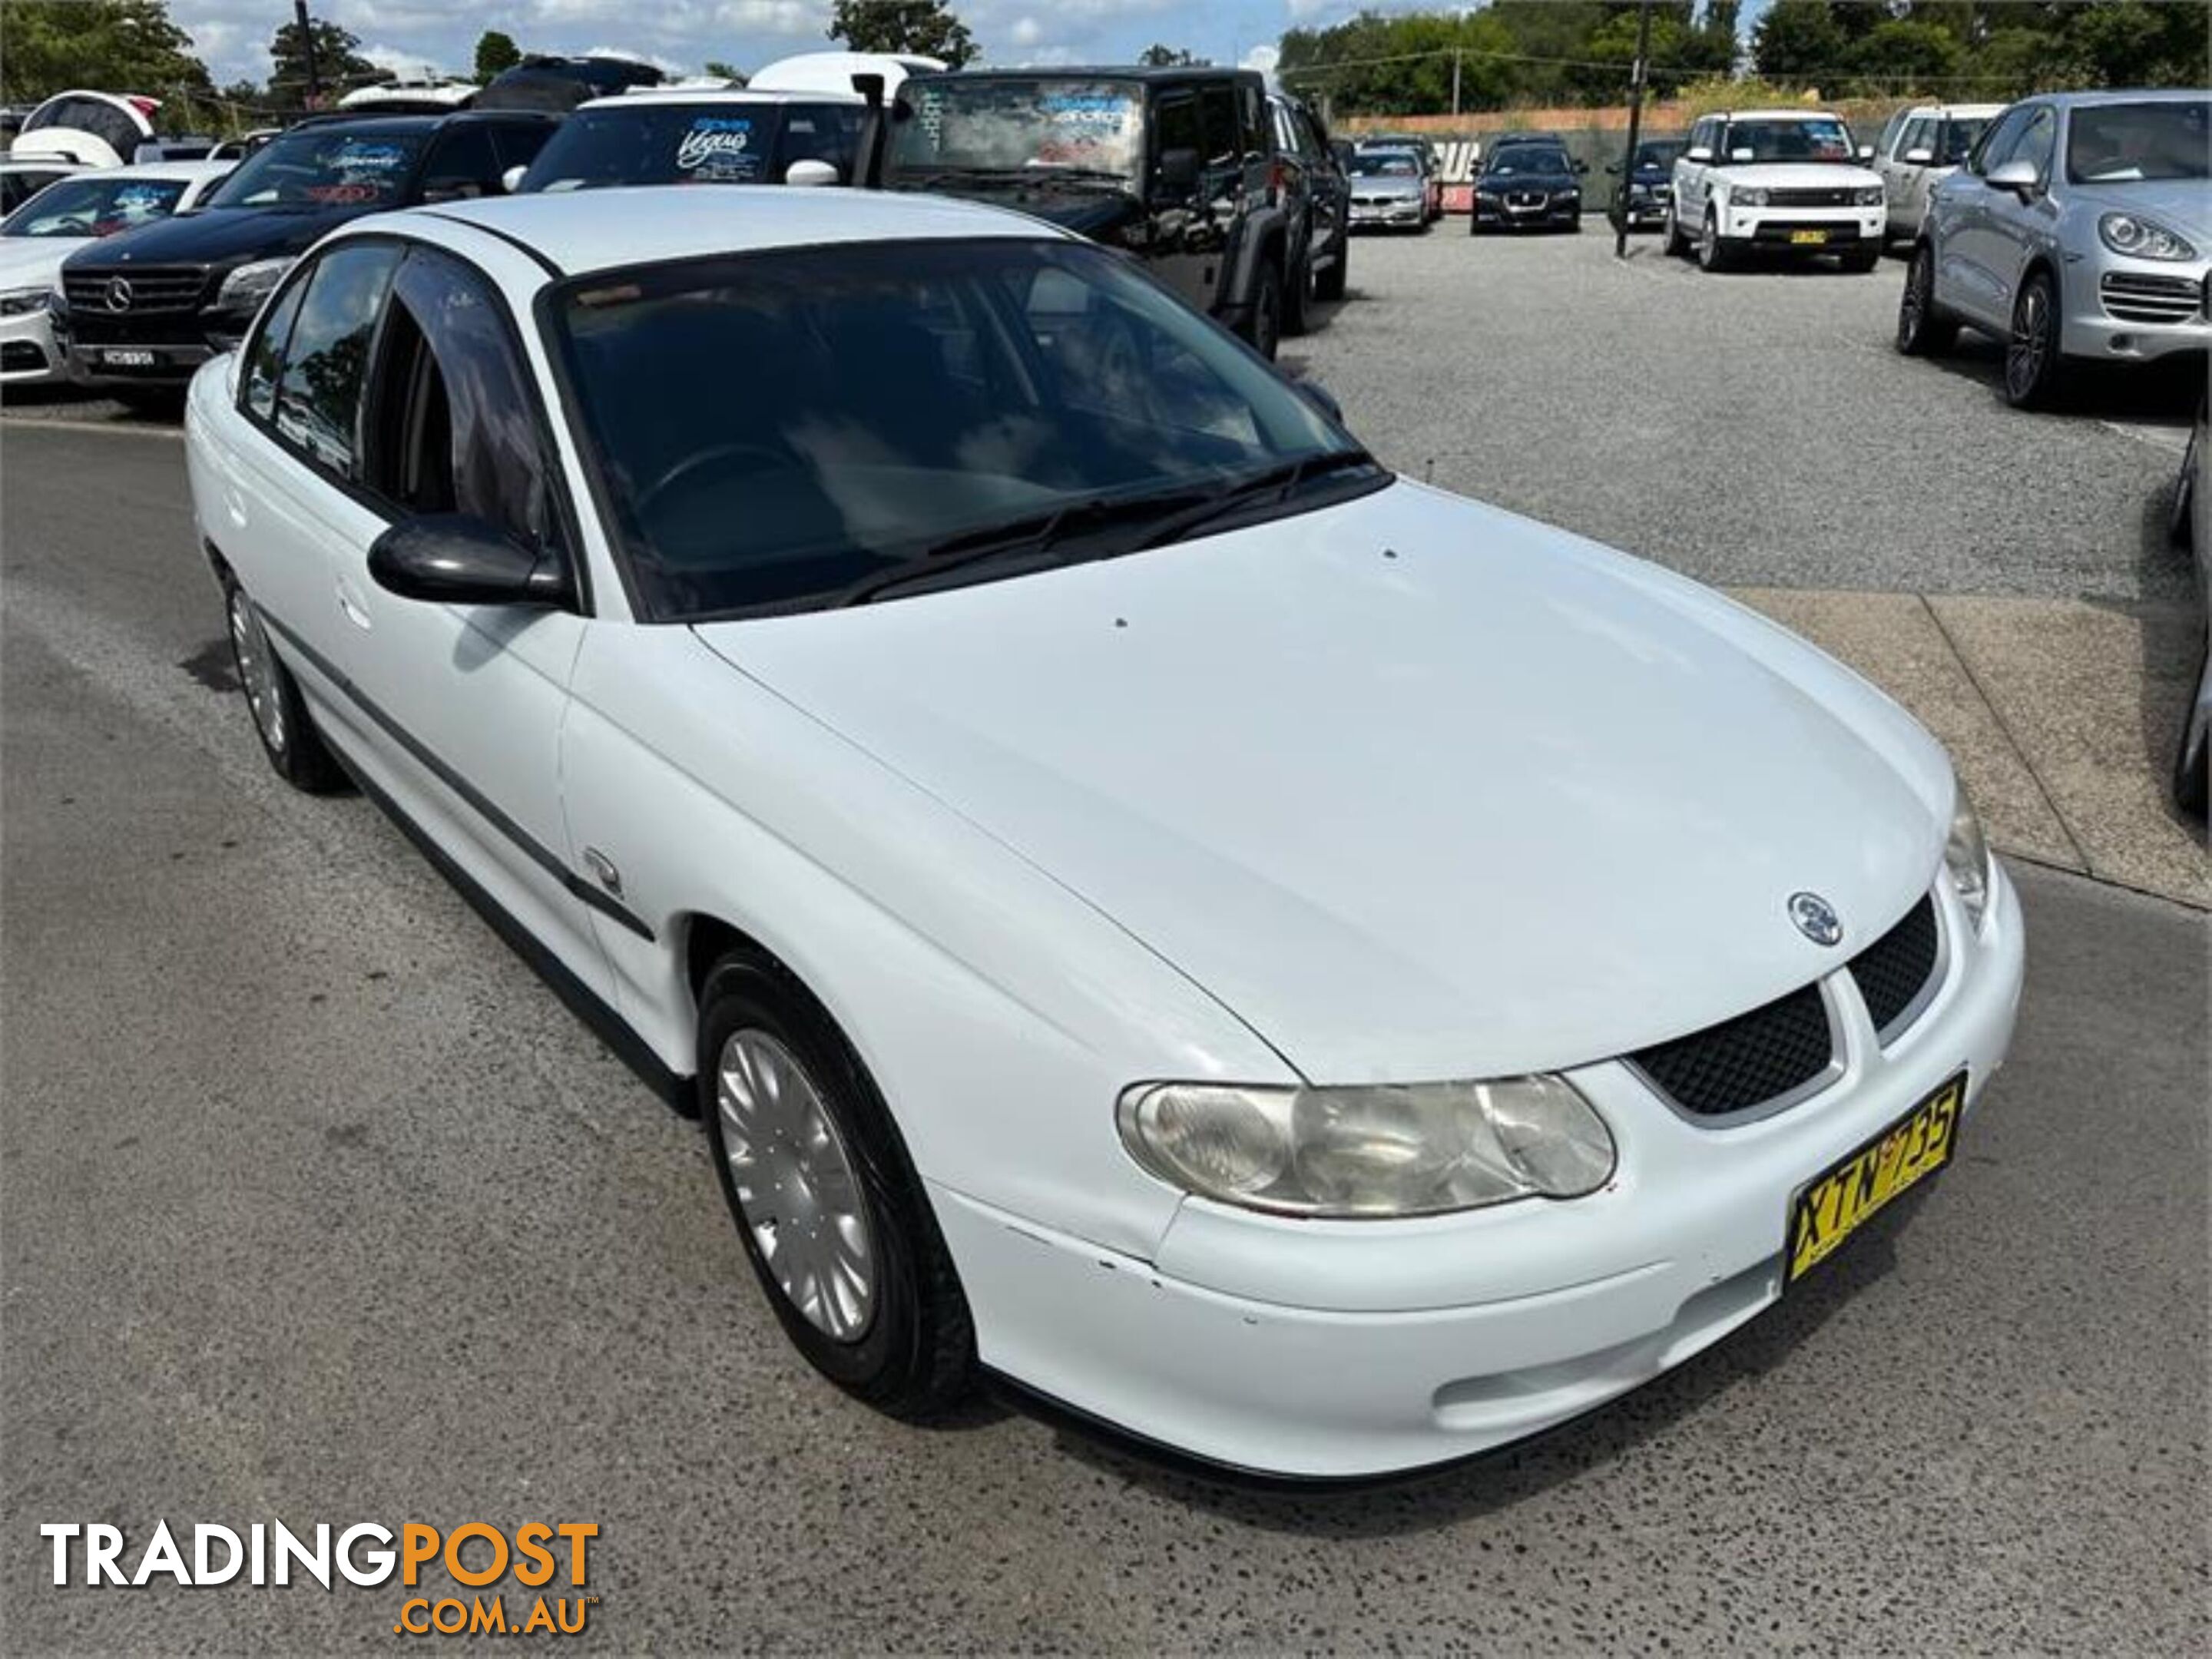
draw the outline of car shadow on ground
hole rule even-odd
[[[2212,605],[2212,597],[2199,592],[2185,609],[2142,611],[2144,671],[2140,678],[2140,728],[2149,772],[2166,784],[2162,801],[2167,817],[2203,846],[2207,826],[2180,811],[2172,791],[2182,731],[2196,696],[2208,643],[2207,605]],[[2186,568],[2192,562],[2191,550],[2174,536],[2172,516],[2180,476],[2178,459],[2172,479],[2144,500],[2139,525],[2140,566],[2146,591],[2165,581],[2178,566],[2185,568],[2185,580],[2195,585]]]
[[[2048,408],[2021,412],[2029,418],[2085,419],[2169,426],[2185,430],[2204,392],[2205,363],[2180,353],[2172,358],[2139,366],[2068,362],[2056,398]],[[1962,330],[1951,350],[1919,360],[1937,370],[1985,386],[1992,398],[2002,398],[2004,345],[1969,328]]]
[[[1747,1325],[1651,1382],[1531,1440],[1433,1473],[1354,1484],[1303,1483],[1218,1476],[1188,1462],[1111,1434],[1053,1419],[1060,1451],[1107,1475],[1171,1501],[1257,1529],[1336,1540],[1376,1538],[1431,1531],[1492,1513],[1618,1462],[1647,1440],[1664,1433],[1782,1364],[1837,1311],[1896,1266],[1898,1237],[1930,1194],[1924,1188],[1905,1195],[1868,1224],[1851,1247]]]

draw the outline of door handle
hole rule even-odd
[[[234,486],[225,484],[222,493],[223,507],[233,526],[242,527],[247,523],[247,518],[243,496]]]

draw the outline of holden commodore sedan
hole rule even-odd
[[[985,1371],[1131,1435],[1226,1466],[1311,1478],[1389,1473],[1482,1451],[1565,1420],[1678,1364],[1800,1286],[1890,1204],[1950,1165],[2008,1043],[2022,973],[2021,915],[1940,747],[1893,702],[1790,634],[1668,571],[1389,472],[1326,407],[1123,261],[1029,217],[936,198],[733,187],[518,197],[386,215],[331,234],[286,276],[238,353],[198,374],[187,412],[191,489],[256,729],[275,769],[303,789],[357,781],[651,1079],[699,1112],[738,1239],[785,1331],[829,1379],[891,1413],[932,1413]]]

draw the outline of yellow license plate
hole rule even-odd
[[[1966,1085],[1966,1074],[1962,1072],[1948,1081],[1895,1124],[1855,1150],[1798,1191],[1792,1202],[1789,1220],[1786,1285],[1793,1283],[1834,1253],[1864,1224],[1903,1194],[1942,1169],[1953,1158]]]
[[[1800,229],[1791,232],[1790,240],[1793,245],[1819,246],[1825,244],[1828,239],[1828,232],[1820,229]]]

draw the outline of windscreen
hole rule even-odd
[[[1802,118],[1777,118],[1730,122],[1725,129],[1718,159],[1723,162],[1752,162],[1852,163],[1856,151],[1848,129],[1841,120],[1832,116],[1810,116]]]
[[[858,144],[861,109],[832,103],[722,102],[689,105],[652,103],[579,112],[562,123],[532,165],[520,188],[530,191],[677,183],[780,183],[793,161],[807,158],[827,161],[849,179]]]
[[[1554,145],[1518,144],[1494,149],[1486,164],[1483,172],[1492,176],[1519,175],[1554,175],[1571,171],[1565,149]]]
[[[2068,177],[2076,184],[2206,179],[2212,160],[2212,100],[2148,100],[2142,102],[2087,106],[2073,110],[2068,148]]]
[[[0,224],[0,236],[84,238],[102,237],[172,215],[187,188],[185,180],[118,178],[112,173],[64,179],[45,190]]]
[[[895,125],[890,165],[896,173],[922,175],[947,171],[1060,168],[1135,179],[1142,169],[1144,143],[1141,97],[1138,88],[1123,82],[966,76],[916,80],[902,89],[901,97],[914,113]]]
[[[1369,151],[1355,153],[1346,169],[1352,177],[1369,178],[1418,178],[1420,174],[1419,161],[1412,154]]]
[[[397,205],[427,143],[426,132],[362,134],[338,129],[301,130],[279,137],[242,163],[207,200],[210,207],[304,207]]]
[[[807,607],[850,598],[854,587],[945,544],[1068,509],[1198,500],[1283,463],[1354,447],[1244,346],[1121,261],[1083,242],[996,240],[799,248],[574,280],[548,319],[646,610],[661,621]]]

